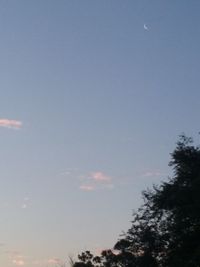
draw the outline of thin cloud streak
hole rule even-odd
[[[19,254],[20,255],[18,255],[14,257],[13,258],[12,263],[17,266],[24,266],[25,265],[25,261],[23,260],[24,256],[23,256]]]
[[[91,185],[82,185],[78,188],[83,191],[94,191],[95,189],[95,187]]]
[[[25,264],[25,262],[21,259],[16,259],[12,260],[12,263],[17,266],[24,266]]]
[[[25,204],[22,204],[21,208],[24,209],[28,208],[27,207],[27,204],[23,203]]]
[[[92,172],[88,175],[83,175],[79,177],[82,181],[82,183],[79,187],[80,190],[86,191],[90,191],[106,189],[112,189],[114,188],[114,184],[112,182],[112,177],[111,177],[100,171],[95,171],[97,172]]]
[[[50,264],[61,264],[62,262],[60,259],[56,258],[51,258],[50,260],[49,258],[47,262]]]
[[[30,199],[27,197],[26,198],[25,196],[24,201],[21,206],[22,209],[26,209],[27,208],[29,203],[28,203]]]
[[[107,182],[111,180],[111,177],[108,176],[101,172],[95,172],[91,174],[91,179],[92,179],[98,182],[98,181],[101,182]]]
[[[77,168],[75,169],[68,169],[64,172],[60,173],[60,175],[67,176],[71,177],[69,178],[73,178],[75,177],[78,182],[78,186],[79,190],[86,191],[90,192],[91,191],[97,190],[108,189],[110,190],[114,188],[113,179],[114,178],[99,170],[97,171],[93,171],[86,173],[88,174],[80,173],[79,173]],[[75,172],[72,177],[72,171]],[[25,200],[23,204],[26,204]],[[23,208],[26,208],[24,205]]]
[[[43,267],[46,266],[62,266],[62,261],[60,259],[56,258],[50,258],[48,259],[40,259],[36,260],[38,259],[32,261],[31,263],[30,261],[30,265],[39,266]]]
[[[21,128],[23,123],[21,122],[23,121],[14,120],[6,119],[2,118],[4,119],[0,119],[0,127],[15,129],[19,129]]]

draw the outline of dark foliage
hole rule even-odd
[[[158,187],[154,186],[153,190],[143,191],[144,203],[133,216],[132,226],[123,237],[115,245],[113,250],[107,250],[102,252],[101,256],[96,257],[87,251],[78,256],[78,260],[73,267],[154,267],[200,267],[200,151],[199,147],[194,146],[191,138],[188,138],[183,135],[177,144],[176,148],[172,154],[172,159],[169,165],[173,167],[174,174],[172,178],[166,182],[164,182]]]

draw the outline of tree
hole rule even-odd
[[[165,224],[165,232],[168,233],[168,242],[166,256],[164,259],[164,266],[169,266],[196,267],[200,266],[200,148],[193,146],[193,140],[182,135],[175,150],[172,154],[172,159],[170,163],[174,171],[174,176],[170,181],[162,184],[160,188],[156,190],[153,194],[149,194],[148,202],[151,202],[153,212],[163,216],[162,220]]]
[[[159,186],[154,186],[152,190],[147,190],[143,192],[144,203],[133,216],[132,226],[115,245],[113,250],[103,251],[100,257],[93,256],[90,252],[86,252],[79,255],[79,261],[75,263],[75,267],[163,267],[200,267],[200,148],[193,145],[193,140],[182,135],[174,151],[171,155],[172,159],[169,165],[173,168],[173,177]]]

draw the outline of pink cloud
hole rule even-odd
[[[57,258],[52,258],[48,260],[48,263],[51,264],[57,264],[61,263],[61,260]]]
[[[82,185],[78,188],[80,188],[80,190],[87,191],[94,191],[95,189],[95,187],[91,185]]]
[[[111,177],[108,176],[101,172],[95,172],[91,174],[91,178],[96,181],[103,182],[107,182],[111,180]]]
[[[43,267],[44,266],[62,266],[64,267],[65,265],[65,263],[60,259],[55,257],[54,259],[53,257],[48,259],[44,259],[40,260],[42,259],[35,260],[31,262],[31,265],[39,266]]]
[[[22,122],[17,120],[1,119],[0,120],[0,127],[11,128],[16,129],[20,129],[22,126]]]
[[[17,266],[24,266],[25,264],[26,263],[22,260],[20,259],[16,259],[11,262]]]

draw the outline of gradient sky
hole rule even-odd
[[[76,257],[77,253],[87,249],[97,252],[105,248],[112,248],[122,231],[126,231],[130,225],[132,210],[137,209],[142,202],[141,191],[167,178],[171,173],[168,163],[178,137],[183,132],[199,140],[200,88],[200,52],[200,0],[174,0],[78,0],[16,0],[0,0],[0,167],[1,173],[0,214],[0,266],[6,267],[19,266],[31,267],[54,266],[57,260],[66,261],[69,255]]]

